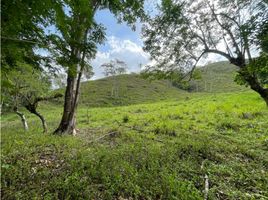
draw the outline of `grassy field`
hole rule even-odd
[[[45,135],[41,133],[41,124],[34,116],[28,115],[30,131],[26,133],[21,130],[21,124],[17,116],[10,114],[3,115],[1,121],[2,136],[1,143],[1,193],[3,199],[160,199],[204,199],[205,175],[209,183],[208,199],[268,199],[268,110],[263,102],[257,94],[250,92],[238,92],[234,93],[210,94],[200,94],[181,98],[175,101],[164,101],[156,103],[104,108],[92,108],[85,105],[80,105],[77,116],[77,124],[79,131],[78,136],[55,136],[51,134]],[[42,104],[40,110],[47,118],[51,133],[59,122],[62,110],[57,106]]]

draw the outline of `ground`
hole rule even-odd
[[[16,115],[6,114],[2,116],[1,163],[1,194],[3,199],[186,199],[204,199],[205,178],[207,174],[209,184],[208,199],[268,199],[268,110],[263,101],[256,93],[246,91],[231,93],[188,95],[178,100],[163,101],[159,102],[118,107],[92,108],[82,105],[78,108],[77,119],[77,124],[79,131],[77,136],[57,136],[50,134],[42,135],[41,124],[34,115],[27,115],[29,121],[30,131],[26,133],[21,130],[22,126]],[[62,110],[59,106],[48,104],[41,104],[40,111],[47,117],[50,133],[58,125]]]

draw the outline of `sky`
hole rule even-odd
[[[92,62],[93,69],[94,75],[92,79],[96,79],[104,77],[103,72],[101,65],[110,61],[114,59],[118,59],[125,62],[128,67],[128,72],[136,72],[140,71],[140,65],[146,65],[150,60],[150,56],[142,50],[143,42],[141,36],[141,30],[142,24],[139,22],[136,23],[136,30],[134,31],[128,26],[125,23],[119,24],[114,16],[107,10],[102,10],[97,13],[95,17],[96,21],[102,24],[106,29],[106,40],[103,44],[98,46],[98,51],[95,58]]]
[[[103,24],[106,29],[106,40],[103,44],[98,46],[98,51],[95,59],[91,63],[93,67],[94,75],[91,79],[98,79],[104,77],[103,70],[101,67],[102,64],[110,61],[114,59],[118,59],[125,62],[128,67],[128,72],[136,72],[136,73],[140,71],[140,66],[148,64],[150,62],[150,55],[142,50],[143,42],[141,35],[142,24],[139,22],[136,23],[136,30],[134,31],[128,26],[125,23],[119,24],[114,16],[107,10],[100,10],[96,15],[96,21]],[[210,55],[206,58],[199,60],[199,65],[204,65],[209,62],[216,62],[225,59],[215,54],[208,54]]]

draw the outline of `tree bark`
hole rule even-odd
[[[268,107],[268,88],[263,88],[256,78],[252,75],[249,75],[245,74],[244,77],[247,82],[252,90],[256,91],[263,99],[265,102]]]
[[[229,61],[233,64],[234,64],[239,67],[240,69],[240,71],[238,72],[244,79],[247,82],[251,89],[258,93],[263,99],[268,107],[268,88],[266,88],[262,87],[262,86],[258,80],[256,76],[247,70],[247,67],[245,63],[245,58],[240,57],[237,58]],[[235,64],[236,63],[241,63],[239,64]],[[250,52],[249,55],[247,56],[250,56]],[[236,62],[233,62],[234,61]]]
[[[41,121],[42,122],[43,132],[43,133],[47,133],[48,129],[47,128],[47,124],[45,119],[40,113],[36,112],[32,113],[36,115],[37,115]]]
[[[67,134],[76,135],[76,117],[75,115],[78,103],[79,96],[80,92],[81,79],[83,71],[85,66],[85,62],[86,50],[84,49],[79,49],[75,48],[77,49],[73,49],[73,55],[75,56],[76,60],[79,60],[79,62],[73,66],[74,68],[69,67],[67,79],[67,85],[65,93],[65,98],[64,109],[62,118],[61,122],[59,126],[54,132],[54,134]],[[86,29],[83,35],[83,43],[86,44],[87,42],[87,36],[90,29]],[[80,57],[82,53],[82,58],[80,58]],[[79,66],[81,68],[78,70]]]
[[[77,82],[76,74],[74,75],[70,68],[68,72],[66,91],[65,90],[64,107],[62,118],[58,128],[54,131],[54,134],[76,134],[75,127],[75,110],[77,110],[73,108],[75,97],[76,92],[75,91],[76,86]]]
[[[0,110],[0,116],[2,114],[3,102],[4,101],[1,101]]]
[[[268,106],[268,89],[266,89],[260,94],[262,98],[263,98],[266,103],[267,108]]]
[[[24,114],[18,111],[17,107],[15,107],[14,110],[15,113],[20,117],[25,131],[28,131],[29,127],[28,129],[28,125]]]
[[[41,121],[43,129],[43,133],[47,133],[47,126],[45,118],[38,112],[37,111],[36,109],[38,104],[38,101],[36,101],[32,104],[28,103],[29,104],[25,105],[25,108],[30,112],[33,114],[35,114]]]

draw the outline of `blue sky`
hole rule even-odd
[[[107,36],[113,36],[117,37],[121,39],[128,39],[136,43],[142,44],[140,38],[141,27],[141,23],[136,23],[137,29],[136,27],[136,31],[134,31],[128,26],[124,23],[119,24],[113,14],[112,14],[107,10],[102,10],[98,12],[97,12],[95,16],[96,21],[104,25],[105,28],[106,26],[106,32]],[[102,45],[100,50],[104,49],[103,48],[103,45]]]
[[[143,43],[141,33],[142,24],[139,22],[136,23],[136,31],[134,31],[128,26],[124,23],[119,24],[116,18],[107,10],[100,10],[95,16],[96,21],[104,25],[106,29],[106,36],[107,40],[103,44],[98,46],[98,52],[95,59],[92,62],[93,70],[95,74],[92,79],[96,79],[104,77],[102,68],[100,66],[104,63],[108,62],[113,59],[118,59],[124,61],[128,66],[128,72],[140,72],[140,65],[147,65],[150,61],[150,56],[142,50]],[[203,65],[210,61],[216,61],[223,60],[223,58],[215,54],[210,54],[208,57],[200,60],[200,65]],[[152,1],[150,7],[153,8],[156,2]],[[147,9],[149,7],[147,4]]]
[[[143,44],[141,36],[141,28],[142,26],[140,22],[136,22],[136,29],[134,32],[129,26],[124,23],[119,24],[116,18],[107,10],[100,10],[95,16],[96,21],[102,24],[106,29],[106,40],[103,44],[98,46],[98,52],[95,59],[92,62],[95,74],[93,78],[94,79],[100,78],[104,76],[102,68],[100,66],[104,63],[108,62],[113,59],[118,59],[124,61],[128,66],[128,72],[138,72],[140,69],[140,64],[144,65],[149,62],[149,55],[142,50],[142,46]]]

